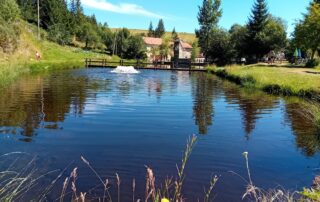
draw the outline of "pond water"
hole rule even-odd
[[[60,195],[63,181],[74,167],[78,167],[78,190],[86,192],[100,183],[95,176],[79,158],[82,154],[97,171],[102,178],[108,178],[114,186],[115,172],[121,176],[122,201],[131,200],[132,180],[136,178],[136,198],[143,197],[145,184],[145,165],[150,166],[154,172],[158,183],[163,181],[167,175],[176,177],[176,164],[180,164],[186,141],[192,134],[196,134],[198,139],[185,171],[186,177],[183,192],[188,201],[194,201],[203,196],[205,186],[207,187],[211,176],[216,175],[221,176],[213,193],[215,201],[240,201],[247,183],[233,172],[237,173],[247,179],[245,163],[242,153],[248,151],[252,178],[255,185],[265,189],[281,187],[292,190],[311,185],[314,175],[318,174],[320,141],[311,123],[301,112],[307,105],[297,98],[286,98],[267,95],[263,92],[247,90],[209,74],[167,71],[141,70],[141,74],[113,74],[110,69],[91,69],[69,70],[23,77],[13,85],[1,90],[0,103],[0,154],[19,151],[36,157],[37,169],[45,171],[67,168],[65,172],[48,198],[50,202]],[[8,162],[17,160],[17,155],[0,156],[2,170]],[[100,192],[102,187],[96,187],[92,192]]]

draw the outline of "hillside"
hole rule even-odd
[[[16,78],[21,74],[28,72],[40,71],[61,68],[65,68],[80,67],[84,65],[84,58],[99,58],[118,59],[117,57],[112,58],[104,54],[88,51],[82,50],[84,49],[68,46],[61,46],[55,43],[45,40],[46,32],[42,30],[41,33],[43,39],[39,41],[36,37],[37,35],[37,30],[36,26],[27,23],[23,21],[19,21],[19,25],[21,32],[20,38],[17,50],[12,54],[6,54],[0,51],[0,86],[4,85],[10,82]],[[42,57],[40,61],[35,60],[35,54],[37,50]]]
[[[191,44],[195,41],[197,40],[195,34],[191,33],[179,32],[181,33],[178,33],[179,36],[182,40]],[[129,29],[129,31],[133,34],[145,34],[145,36],[148,32],[148,30],[134,29]],[[171,32],[166,32],[165,37],[171,37]],[[121,29],[119,28],[111,28],[112,31],[115,31]]]

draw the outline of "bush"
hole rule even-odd
[[[4,21],[8,23],[16,21],[19,17],[20,13],[20,10],[15,0],[0,0],[0,18],[4,20]]]
[[[317,67],[320,63],[320,59],[311,59],[313,60],[308,60],[307,64],[306,62],[306,67],[312,68]]]
[[[0,50],[1,48],[4,53],[13,53],[16,49],[17,48],[19,39],[20,33],[18,26],[14,25],[7,24],[0,21]]]

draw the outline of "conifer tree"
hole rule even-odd
[[[160,19],[157,27],[155,31],[155,37],[157,37],[161,38],[165,33],[165,28],[164,24],[163,19]]]
[[[154,37],[154,31],[152,22],[150,22],[150,23],[147,36],[150,37]]]
[[[172,32],[171,36],[172,34],[172,39],[175,40],[179,38],[175,28],[174,27]]]
[[[246,40],[247,48],[246,47],[248,56],[252,59],[257,60],[263,56],[268,51],[259,35],[263,30],[267,24],[268,22],[268,18],[269,14],[266,2],[265,0],[256,0],[253,7],[251,17],[250,17],[247,25],[248,33]]]

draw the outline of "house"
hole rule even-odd
[[[191,45],[187,43],[182,41],[183,40],[179,40],[179,59],[191,59],[192,51],[192,47]]]
[[[163,41],[162,38],[146,37],[143,38],[143,39],[147,49],[147,53],[146,54],[148,58],[149,61],[157,61],[162,60],[158,50]],[[192,50],[192,46],[189,44],[180,40],[179,51],[179,58],[190,59],[191,57]],[[173,55],[173,51],[174,43],[173,41],[169,43],[171,48],[170,54],[165,58],[170,61]]]

